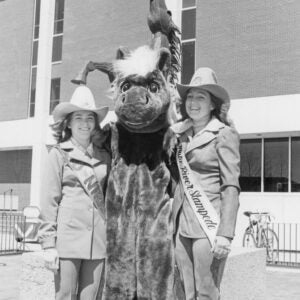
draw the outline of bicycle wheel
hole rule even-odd
[[[255,239],[254,234],[252,231],[248,230],[246,230],[243,237],[243,247],[252,248],[256,248],[257,246]]]
[[[278,261],[279,253],[279,241],[277,235],[272,229],[268,228],[262,231],[262,237],[261,242],[262,240],[262,244],[261,246],[266,248],[267,262],[271,262],[275,263]]]

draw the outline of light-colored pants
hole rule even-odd
[[[227,258],[219,260],[213,257],[213,255],[210,251],[211,247],[207,238],[197,239],[187,238],[182,236],[177,232],[176,238],[175,253],[176,262],[179,270],[181,279],[183,283],[185,292],[186,300],[216,300],[220,299],[220,285],[225,265],[226,259]]]
[[[59,272],[54,276],[55,282],[55,290],[56,294],[55,299],[58,300],[92,300],[101,299],[104,283],[104,267],[105,261],[104,259],[98,260],[67,259],[66,259],[60,257],[59,262]]]

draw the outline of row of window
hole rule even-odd
[[[1,164],[0,173],[0,184],[26,183],[31,183],[31,175],[32,153],[32,149],[23,149],[21,150],[16,150],[0,151],[0,166]]]
[[[31,72],[31,82],[30,103],[30,107],[29,116],[32,117],[34,116],[35,103],[36,85],[37,63],[38,50],[39,36],[40,14],[40,0],[36,0],[35,5],[35,10],[34,31],[33,36]],[[64,0],[55,0],[55,10],[54,21],[53,36],[52,59],[52,63],[57,63],[61,62],[62,58],[63,32],[64,10]],[[56,105],[59,103],[60,95],[60,78],[52,78],[51,83],[51,88],[50,103],[49,112],[51,113]]]
[[[196,28],[196,0],[184,0],[182,3],[182,61],[181,82],[185,84],[189,82],[195,70],[195,50]],[[36,0],[35,5],[35,14],[33,38],[32,53],[31,82],[30,105],[29,116],[34,117],[36,86],[37,62],[39,39],[40,13],[40,0]],[[61,62],[62,58],[63,33],[64,9],[64,0],[56,0],[55,5],[55,13],[53,35],[52,64]],[[51,81],[51,91],[49,112],[51,113],[60,100],[60,78],[53,78]]]
[[[241,160],[241,173],[240,180],[241,190],[245,192],[300,192],[300,137],[291,137],[287,138],[272,138],[256,139],[242,140],[240,148]]]
[[[182,62],[181,79],[181,83],[185,84],[189,83],[192,76],[195,70],[195,52],[196,30],[196,0],[182,0],[182,22],[181,29],[182,51]]]
[[[290,137],[288,138],[273,138],[255,139],[241,140],[240,152],[241,156],[241,170],[240,183],[242,192],[300,192],[300,137]],[[14,150],[12,151],[0,151],[0,163],[4,166],[0,171],[0,183],[30,183],[32,150]],[[5,172],[1,174],[1,170],[5,170]]]

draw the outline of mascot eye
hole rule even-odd
[[[157,93],[159,90],[159,85],[157,83],[153,82],[149,85],[149,90],[153,93]]]
[[[129,82],[124,82],[121,86],[121,92],[125,92],[130,89],[131,86]]]

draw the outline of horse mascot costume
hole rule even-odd
[[[150,0],[150,13],[148,17],[148,25],[153,35],[150,45],[142,46],[131,52],[124,47],[117,50],[117,59],[111,63],[89,62],[74,83],[85,84],[89,72],[98,69],[108,74],[111,84],[111,91],[115,105],[114,109],[118,119],[111,127],[112,168],[110,173],[106,195],[107,245],[106,282],[104,295],[105,299],[117,300],[132,299],[172,300],[176,298],[174,294],[174,267],[173,226],[171,222],[171,195],[170,159],[176,139],[169,127],[171,122],[171,86],[177,78],[175,74],[179,71],[180,51],[180,41],[177,35],[179,31],[173,22],[170,13],[167,9],[164,0]]]

